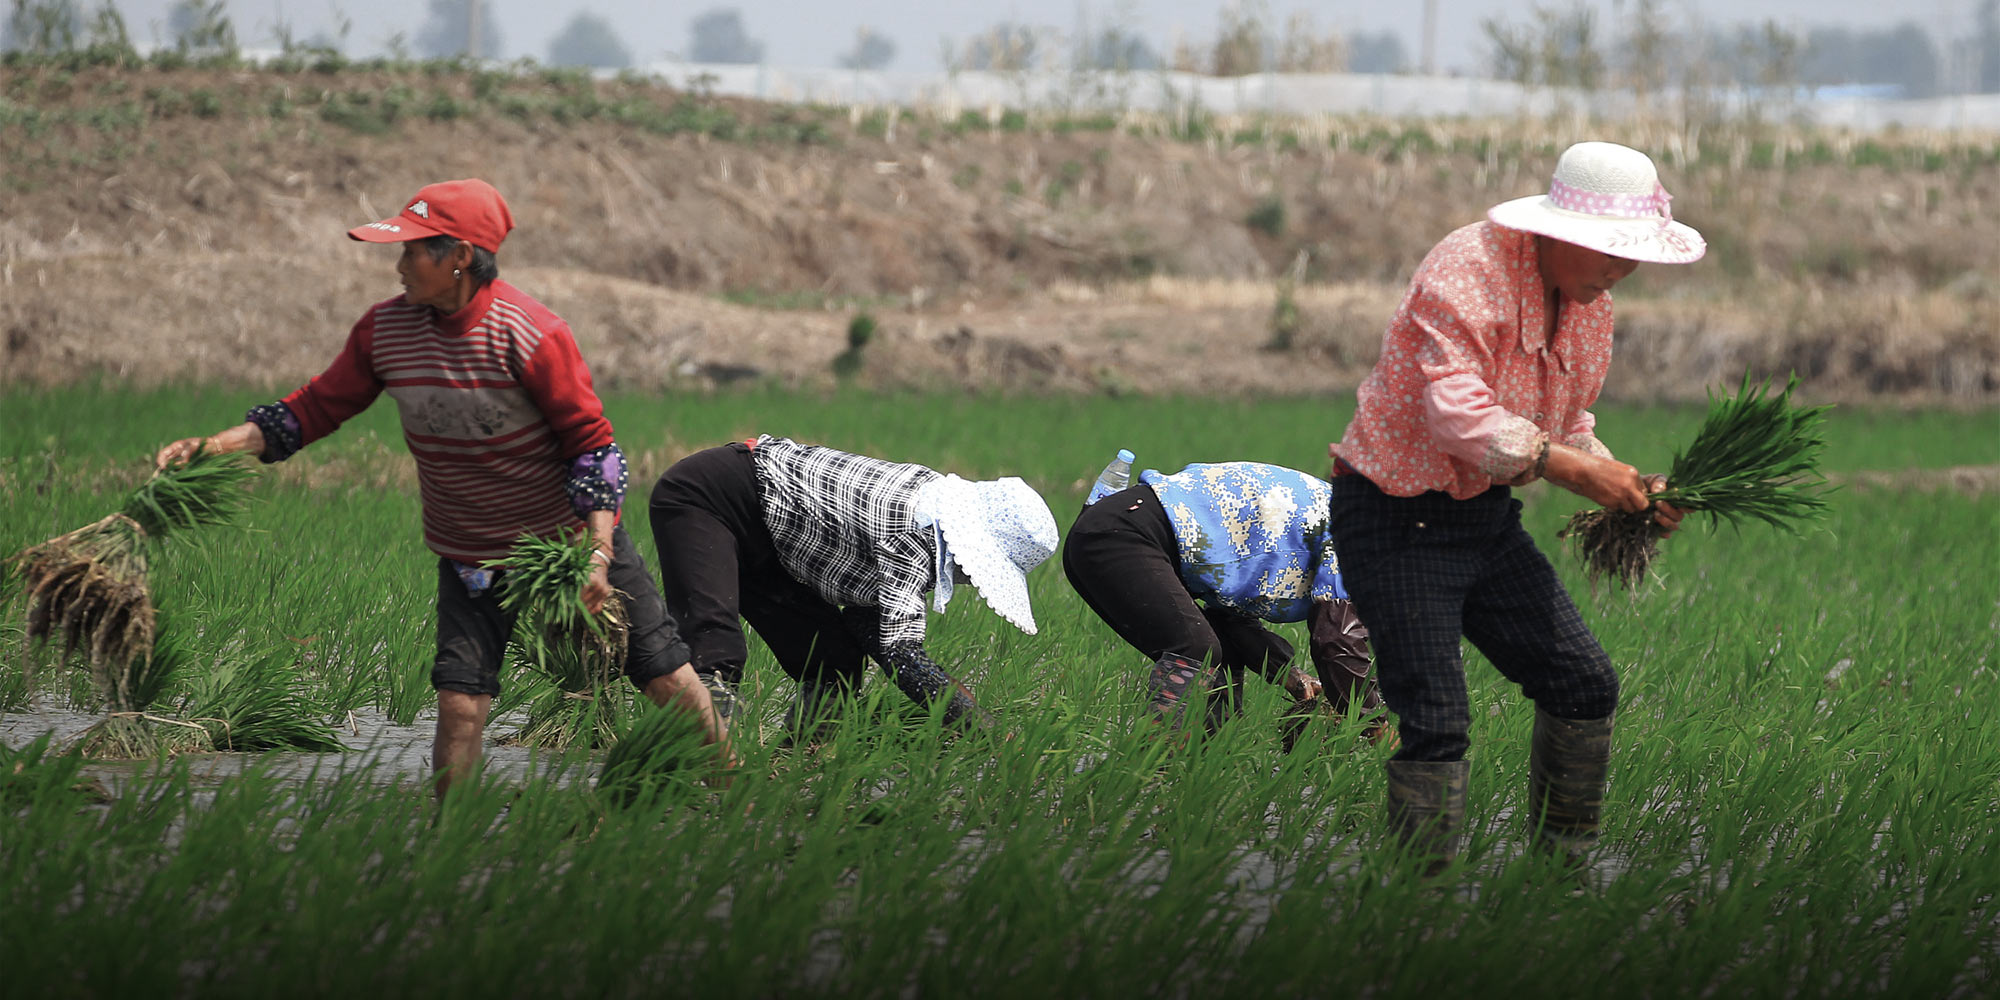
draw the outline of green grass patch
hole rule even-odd
[[[1624,680],[1596,889],[1576,893],[1521,856],[1531,706],[1476,653],[1468,654],[1474,744],[1467,862],[1436,884],[1419,883],[1383,860],[1381,756],[1352,730],[1317,722],[1292,756],[1278,753],[1279,693],[1253,684],[1244,717],[1190,751],[1165,757],[1141,724],[1143,661],[1080,603],[1052,561],[1029,577],[1041,634],[1023,636],[973,602],[932,617],[931,651],[974,686],[1011,738],[955,737],[872,674],[817,753],[777,750],[775,725],[792,689],[754,639],[739,731],[746,766],[726,791],[701,784],[689,735],[642,711],[619,759],[555,756],[528,780],[463,782],[438,812],[421,784],[361,771],[300,781],[277,753],[218,785],[185,759],[124,771],[109,802],[87,789],[81,764],[45,743],[1,751],[0,968],[28,993],[317,991],[655,994],[663,977],[690,975],[721,995],[828,994],[1081,995],[1363,992],[1384,997],[1544,990],[1553,971],[1611,995],[1982,995],[1993,992],[2000,689],[1992,570],[2000,497],[1858,489],[1836,493],[1823,526],[1796,539],[1760,528],[1681,531],[1654,564],[1662,582],[1638,596],[1592,592],[1563,559],[1556,562]],[[406,720],[426,705],[436,563],[422,548],[416,498],[383,468],[408,461],[387,401],[262,479],[241,531],[161,555],[153,570],[163,600],[231,670],[263,670],[314,719],[372,706]],[[768,431],[979,477],[1024,475],[1068,525],[1093,474],[1121,446],[1143,467],[1254,458],[1321,472],[1351,399],[1230,400],[889,396],[850,391],[611,397],[606,403],[627,454],[660,457]],[[101,387],[0,394],[0,550],[13,550],[124,494],[162,440],[226,424],[262,393]],[[1994,415],[1839,408],[1827,415],[1827,472],[1990,463]],[[1658,470],[1700,425],[1702,408],[1604,408],[1598,429],[1624,459]],[[1552,553],[1558,524],[1584,500],[1538,486],[1521,491],[1528,528]],[[624,523],[650,557],[644,499],[659,465],[635,469]],[[24,669],[15,635],[0,627],[0,696]],[[30,682],[46,698],[65,685],[46,665]],[[523,687],[527,668],[510,663],[502,683]]]

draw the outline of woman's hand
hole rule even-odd
[[[161,448],[154,456],[155,466],[159,470],[188,461],[198,452],[217,454],[247,451],[260,455],[264,450],[265,443],[262,431],[255,423],[245,422],[214,435],[206,437],[194,437],[177,440]]]
[[[597,614],[614,591],[608,579],[608,571],[615,558],[614,528],[615,524],[614,512],[607,510],[592,510],[585,518],[587,532],[594,545],[591,574],[580,593],[580,599],[591,614]]]
[[[1679,528],[1685,512],[1670,504],[1658,501],[1651,501],[1654,514],[1654,523],[1659,527],[1662,538],[1670,537]],[[1647,494],[1659,493],[1667,488],[1667,477],[1662,474],[1651,474],[1642,478]]]
[[[170,466],[182,464],[207,447],[208,437],[192,437],[175,441],[161,448],[154,457],[156,470],[164,470]]]
[[[598,614],[614,590],[608,580],[608,564],[603,557],[594,555],[591,573],[580,593],[580,598],[586,609],[593,615]]]
[[[1647,485],[1633,466],[1562,444],[1551,444],[1544,477],[1558,486],[1596,502],[1608,510],[1634,512],[1646,510],[1651,504]]]

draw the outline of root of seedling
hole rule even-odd
[[[1624,512],[1593,509],[1575,512],[1558,533],[1558,538],[1569,539],[1593,587],[1608,576],[1628,591],[1633,591],[1646,579],[1651,562],[1659,553],[1659,536],[1650,511]]]
[[[75,744],[77,751],[90,758],[117,760],[145,759],[164,754],[213,751],[215,747],[209,730],[200,724],[146,713],[129,711],[111,713],[80,735]]]
[[[144,533],[131,518],[118,514],[17,553],[9,561],[23,583],[28,600],[27,635],[30,640],[47,642],[60,632],[65,656],[83,652],[100,686],[108,693],[120,691],[132,663],[150,656],[155,632],[155,613],[145,580]]]

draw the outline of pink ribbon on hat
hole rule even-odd
[[[1552,179],[1548,197],[1556,207],[1583,214],[1638,219],[1657,217],[1663,229],[1672,221],[1670,202],[1672,197],[1658,181],[1651,195],[1609,194],[1587,191],[1568,185],[1558,179]]]

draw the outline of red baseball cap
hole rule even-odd
[[[382,243],[394,243],[445,235],[461,239],[487,251],[496,251],[513,225],[511,215],[499,192],[487,182],[475,178],[434,183],[421,188],[398,215],[350,229],[347,234],[354,240]]]

